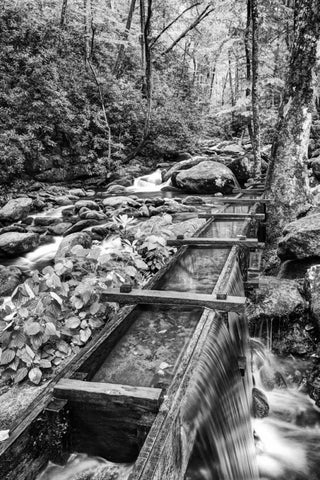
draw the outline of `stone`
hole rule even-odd
[[[316,157],[318,158],[312,158],[311,166],[313,174],[317,180],[320,180],[320,157]]]
[[[283,236],[278,245],[278,255],[282,260],[293,259],[300,259],[317,256],[320,256],[320,213],[315,213],[302,218],[288,224],[283,231]]]
[[[81,188],[74,188],[69,190],[69,195],[71,195],[79,197],[86,197],[87,194],[85,190]]]
[[[68,196],[67,195],[63,195],[61,196],[57,196],[53,199],[56,204],[62,206],[68,206],[73,204],[73,200]]]
[[[91,200],[78,200],[74,205],[75,208],[75,212],[81,211],[79,210],[84,207],[90,210],[99,210],[99,206],[95,201]]]
[[[77,245],[81,245],[85,248],[90,248],[92,244],[92,238],[89,232],[77,232],[72,234],[71,234],[66,237],[64,237],[60,244],[55,256],[54,260],[56,263],[63,258],[69,255],[73,247]]]
[[[215,150],[219,153],[221,153],[227,155],[243,155],[245,154],[245,150],[240,145],[236,144],[227,144],[229,145],[222,146],[219,148]]]
[[[182,170],[186,170],[191,168],[195,166],[204,161],[208,160],[209,159],[205,156],[195,156],[197,157],[192,157],[185,160],[183,160],[179,162],[169,169],[163,176],[163,181],[165,182],[169,180],[173,175]]]
[[[138,208],[141,206],[141,203],[136,201],[132,198],[128,196],[115,196],[117,197],[113,197],[105,198],[102,203],[106,207],[116,207],[124,205],[127,205]]]
[[[112,185],[108,187],[105,194],[121,194],[126,192],[126,187],[121,185],[115,184],[117,185]],[[128,186],[130,186],[129,184]]]
[[[195,193],[208,193],[213,194],[219,192],[224,194],[228,194],[232,192],[233,188],[237,185],[237,181],[229,168],[219,163],[212,161],[205,161],[200,163],[196,166],[184,171],[178,173],[175,179],[176,186],[186,192]]]
[[[19,268],[12,266],[7,267],[0,264],[0,296],[7,296],[11,295],[15,288],[22,282],[23,278],[22,272]]]
[[[63,236],[66,231],[72,226],[72,223],[68,222],[62,222],[58,224],[51,226],[48,227],[48,231],[52,234],[56,236]]]
[[[91,210],[86,209],[79,212],[79,217],[83,220],[90,220],[88,219],[94,220],[101,221],[106,219],[106,215],[97,211]]]
[[[172,237],[176,237],[178,235],[182,235],[187,238],[192,237],[197,230],[206,223],[204,219],[194,218],[192,218],[176,224],[170,225],[166,227],[166,230],[170,230],[172,233]]]
[[[35,233],[27,232],[29,233],[12,232],[8,232],[0,235],[0,255],[4,256],[7,255],[14,256],[31,251],[39,245],[40,241],[39,235]]]
[[[182,204],[187,205],[204,204],[205,202],[201,197],[195,196],[187,196],[186,198],[182,200]]]
[[[71,226],[64,232],[63,236],[67,236],[76,232],[79,232],[83,230],[99,224],[99,221],[91,219],[87,219],[89,220],[81,220]]]
[[[267,398],[265,394],[259,389],[255,387],[252,390],[252,404],[253,414],[254,418],[263,418],[269,415],[269,406]]]
[[[17,221],[23,219],[27,217],[33,205],[33,200],[28,197],[19,197],[21,198],[12,199],[7,202],[0,210],[0,222],[4,222],[7,223]]]
[[[44,217],[40,216],[42,217],[35,217],[33,222],[35,226],[48,226],[55,225],[60,222],[59,218],[53,217]]]

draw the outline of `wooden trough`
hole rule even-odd
[[[181,430],[183,414],[182,403],[200,354],[206,342],[209,329],[216,316],[216,310],[243,312],[245,298],[230,295],[229,276],[236,262],[240,262],[243,271],[248,263],[248,250],[239,240],[228,244],[230,250],[226,261],[211,295],[197,294],[186,294],[179,292],[154,290],[161,277],[186,253],[188,246],[184,243],[165,268],[150,281],[145,289],[131,292],[105,291],[105,300],[129,303],[176,303],[196,306],[204,309],[192,336],[182,351],[177,362],[173,379],[166,391],[156,388],[112,384],[92,381],[98,369],[136,320],[137,306],[125,306],[77,356],[53,378],[10,431],[10,438],[0,444],[0,462],[1,480],[33,480],[48,461],[63,462],[69,452],[78,451],[105,457],[110,461],[121,462],[137,461],[129,480],[174,480],[183,479],[196,436],[196,427],[185,426],[188,430],[188,439],[178,438],[176,432]],[[252,215],[243,218],[241,234],[246,235],[250,230]],[[197,239],[215,219],[211,218],[197,233]]]

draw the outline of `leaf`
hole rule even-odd
[[[50,292],[51,297],[54,299],[61,305],[63,304],[63,301],[61,297],[54,292]]]
[[[20,308],[19,311],[19,315],[23,318],[28,318],[29,316],[29,310],[27,308],[23,307],[24,308]]]
[[[98,319],[91,318],[89,321],[89,324],[92,329],[97,329],[103,326],[104,324],[104,322],[102,320]]]
[[[27,335],[31,336],[36,335],[40,332],[41,332],[41,328],[40,324],[36,322],[32,322],[32,323],[25,325],[24,330]]]
[[[42,373],[40,369],[37,366],[29,371],[28,376],[31,382],[37,385],[40,383],[42,377]]]
[[[15,384],[19,383],[25,379],[25,378],[28,374],[28,369],[26,367],[22,367],[24,368],[19,369],[16,373],[14,377],[14,382]]]
[[[80,325],[80,319],[76,317],[69,317],[65,322],[65,326],[70,329],[75,329],[79,327]]]
[[[0,442],[2,442],[8,439],[9,438],[9,434],[10,430],[0,430]]]
[[[74,299],[73,303],[74,307],[78,310],[82,308],[84,304],[82,299],[78,297],[74,297]]]
[[[101,304],[99,302],[95,302],[90,306],[90,310],[89,310],[91,315],[94,315],[99,312]]]
[[[34,292],[33,291],[29,285],[27,284],[29,283],[25,283],[24,286],[26,291],[30,298],[34,298],[35,296]]]
[[[54,336],[59,336],[59,332],[56,330],[56,326],[51,322],[47,322],[49,323],[46,323],[45,331],[45,335]]]
[[[39,364],[40,368],[44,369],[48,369],[52,368],[51,362],[50,361],[45,359],[41,359]]]
[[[52,275],[51,275],[46,279],[46,283],[49,288],[59,288],[61,285],[61,281],[59,277],[53,272]]]
[[[1,360],[0,365],[6,365],[10,363],[14,360],[16,353],[15,351],[10,349],[7,349],[3,351],[1,355]]]
[[[148,266],[143,260],[137,259],[135,260],[135,264],[137,268],[143,270],[147,270],[148,268]]]
[[[133,266],[127,266],[125,269],[125,273],[131,277],[135,277],[137,273],[136,267],[135,269]]]
[[[57,349],[61,352],[65,354],[68,354],[69,352],[69,346],[65,341],[61,340],[57,345]]]
[[[85,329],[80,331],[80,340],[84,343],[86,343],[89,339],[91,337],[91,333],[92,333],[90,328],[85,328]]]
[[[26,352],[31,358],[32,360],[35,356],[35,354],[33,350],[27,345],[25,347]]]

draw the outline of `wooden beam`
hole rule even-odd
[[[262,194],[265,192],[264,188],[260,188],[244,189],[234,188],[233,191],[233,193],[239,193],[243,195]]]
[[[65,399],[74,402],[85,404],[89,407],[92,405],[98,405],[105,409],[114,405],[131,406],[145,411],[158,412],[161,402],[161,396],[162,390],[157,388],[139,387],[96,382],[89,382],[78,380],[63,378],[54,386],[54,396],[58,398]]]
[[[199,215],[198,213],[198,218],[203,218],[207,219],[212,218],[230,220],[243,219],[250,218],[258,220],[265,220],[265,214],[255,213],[200,213]]]
[[[270,199],[256,198],[251,199],[245,198],[238,198],[218,197],[213,197],[212,200],[213,203],[223,203],[227,204],[248,205],[253,205],[257,203],[270,203]]]
[[[183,245],[196,246],[205,246],[224,247],[228,247],[236,245],[259,248],[264,248],[264,243],[260,243],[256,238],[220,238],[192,237],[190,238],[183,238],[171,239],[167,240],[167,246],[174,246],[178,247]]]
[[[120,289],[114,288],[116,289],[108,289],[102,293],[102,299],[106,301],[112,302],[134,304],[161,304],[170,305],[191,306],[207,308],[223,311],[234,311],[243,310],[245,305],[245,297],[226,296],[226,298],[218,299],[219,295],[200,294],[185,292],[154,290],[146,290],[134,289],[130,292],[121,292]]]

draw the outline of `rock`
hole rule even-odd
[[[261,321],[266,320],[283,319],[284,323],[289,323],[291,318],[296,318],[303,314],[307,309],[307,303],[301,294],[299,282],[295,280],[281,279],[277,279],[273,277],[261,277],[259,281],[263,284],[257,289],[255,302],[249,300],[246,309],[247,320],[252,324],[260,324]]]
[[[239,182],[239,183],[243,185],[246,182],[253,176],[253,160],[246,156],[244,157],[240,157],[233,160],[228,166],[235,176]]]
[[[11,295],[14,290],[22,281],[22,273],[20,269],[16,267],[12,266],[6,267],[0,264],[0,296],[7,296]]]
[[[59,218],[53,217],[35,217],[33,222],[35,226],[48,226],[55,225],[60,222]]]
[[[265,394],[259,389],[254,387],[252,390],[252,404],[253,414],[254,418],[263,418],[269,415],[269,406],[267,398]]]
[[[73,203],[72,199],[68,196],[66,195],[62,195],[64,196],[60,196],[54,197],[54,201],[57,205],[64,206],[68,206],[73,204]]]
[[[209,159],[205,156],[195,156],[197,157],[192,157],[186,160],[183,160],[176,164],[167,171],[163,176],[163,181],[165,182],[169,180],[173,175],[182,170],[186,170],[191,168],[195,166],[204,161],[208,160]]]
[[[9,232],[18,232],[23,233],[27,232],[26,227],[20,225],[15,224],[11,225],[4,227],[0,229],[0,234],[6,233]]]
[[[167,227],[166,228],[166,229],[171,231],[172,233],[172,237],[176,237],[178,235],[183,235],[186,237],[191,237],[203,224],[204,226],[205,220],[203,219],[195,218],[191,218],[193,219],[186,220],[180,223],[174,224]]]
[[[233,174],[229,168],[219,163],[212,161],[206,161],[200,163],[196,166],[184,171],[178,173],[175,180],[177,186],[187,192],[198,193],[215,193],[220,192],[224,194],[231,193],[233,188],[238,184]]]
[[[284,237],[280,241],[278,247],[278,255],[282,260],[291,259],[300,259],[317,256],[320,256],[320,213],[316,213],[299,219],[288,224],[285,228],[283,232]]]
[[[90,210],[86,209],[79,212],[79,217],[83,220],[87,220],[91,219],[94,220],[101,221],[106,219],[106,215],[97,211]]]
[[[90,210],[99,210],[99,206],[95,201],[91,200],[80,200],[76,202],[74,206],[75,207],[75,211],[76,213],[81,210],[80,209],[84,207]]]
[[[320,329],[320,265],[315,265],[308,269],[305,278],[305,289],[307,297],[310,302],[310,307],[311,313],[317,324]]]
[[[0,235],[0,255],[10,255],[14,256],[23,253],[31,251],[39,245],[40,241],[39,235],[35,233],[6,232]]]
[[[99,224],[99,221],[91,219],[87,219],[89,220],[81,220],[71,226],[64,232],[63,236],[67,236],[76,232],[79,232],[85,229]]]
[[[165,160],[167,160],[173,162],[179,162],[190,159],[192,158],[191,154],[187,152],[172,152],[165,155],[164,156]]]
[[[100,236],[101,237],[106,237],[109,233],[110,235],[111,231],[110,227],[109,227],[105,225],[100,225],[102,226],[94,226],[92,229],[92,233],[93,233]]]
[[[75,245],[80,245],[86,248],[90,248],[92,243],[92,238],[89,232],[78,232],[69,235],[63,238],[62,242],[61,242],[54,258],[55,262],[57,262],[69,254]]]
[[[86,191],[84,189],[80,188],[74,188],[69,190],[69,195],[80,197],[86,197],[87,195]]]
[[[116,207],[124,205],[127,205],[138,208],[141,206],[141,203],[136,201],[132,198],[127,196],[116,196],[118,197],[113,197],[105,198],[102,203],[106,207]]]
[[[219,148],[215,150],[219,153],[221,153],[227,155],[243,155],[245,154],[245,150],[240,145],[236,144],[227,144],[229,145],[222,146]]]
[[[72,223],[68,222],[62,222],[58,224],[48,227],[48,231],[52,234],[58,236],[62,236],[72,225]]]
[[[112,185],[108,187],[106,191],[106,194],[121,194],[126,192],[126,187],[121,185]]]
[[[195,196],[189,196],[182,200],[182,204],[187,205],[193,205],[200,204],[204,204],[205,202],[201,197]]]
[[[7,223],[19,220],[26,218],[30,211],[33,205],[33,200],[28,197],[19,197],[21,198],[12,199],[0,209],[0,221]]]

